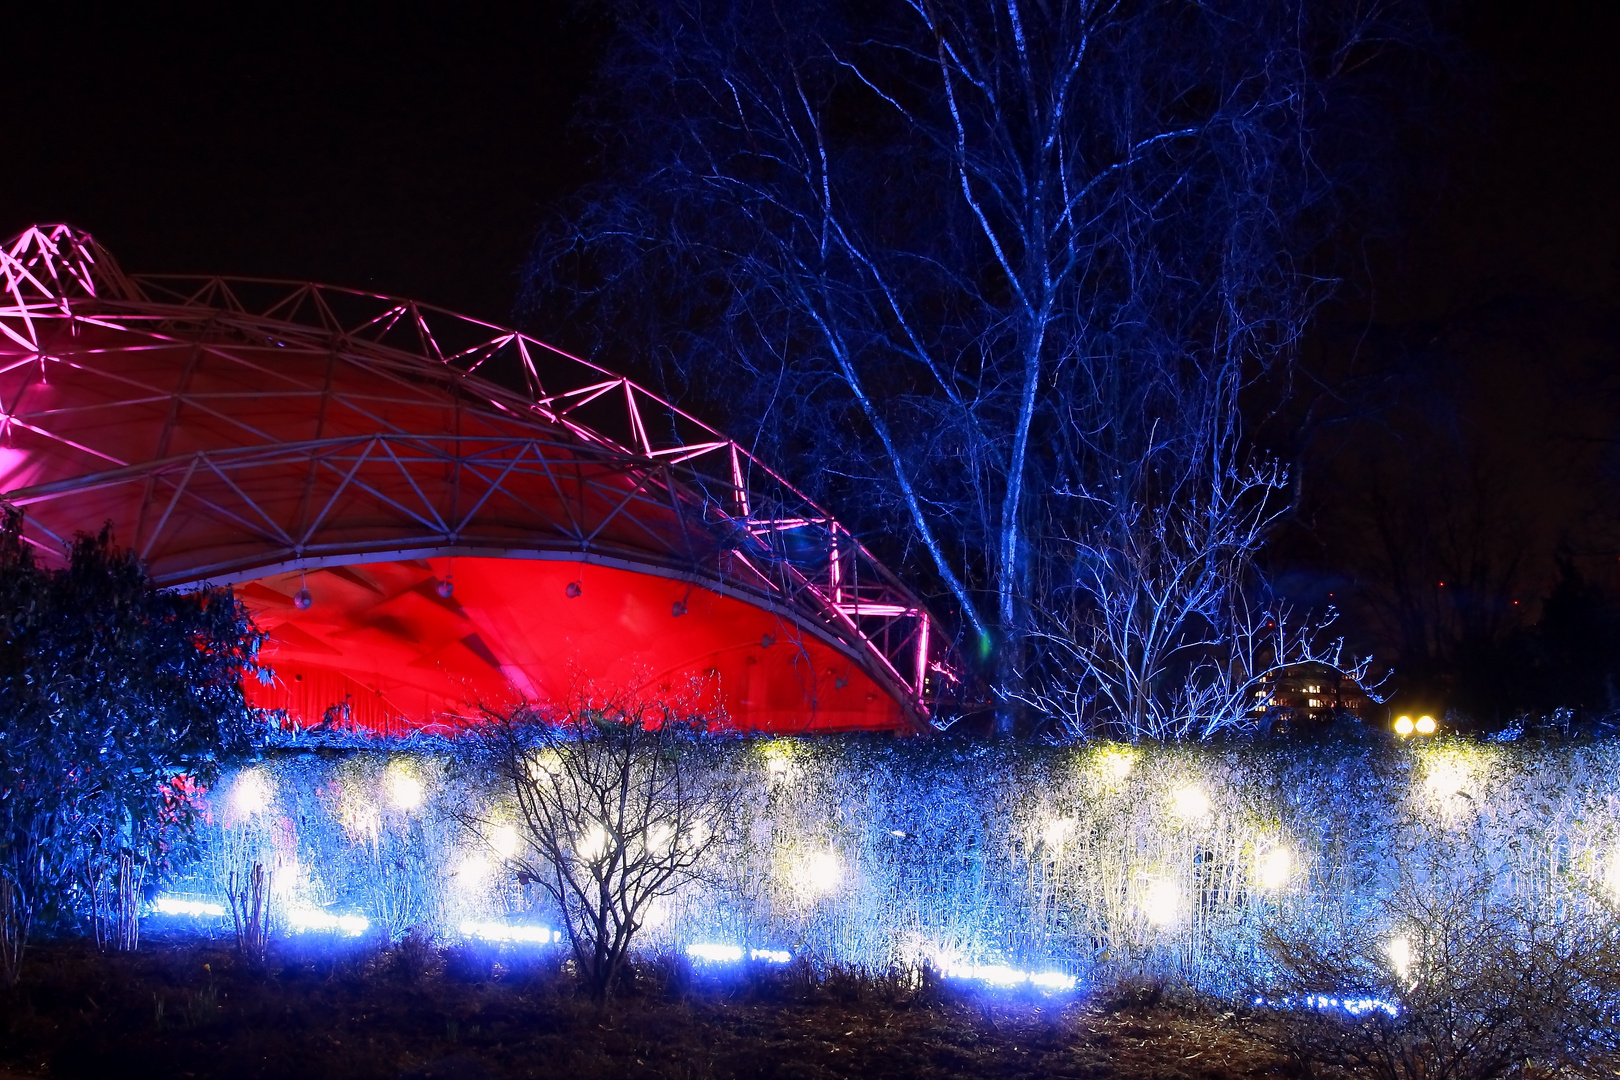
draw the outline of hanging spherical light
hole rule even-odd
[[[307,588],[302,588],[293,596],[293,602],[295,607],[300,610],[307,610],[313,605],[313,598],[310,592]]]

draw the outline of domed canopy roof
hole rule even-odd
[[[914,729],[925,724],[953,665],[921,602],[829,516],[736,444],[628,380],[523,335],[400,299],[303,283],[126,276],[88,234],[53,225],[23,232],[0,256],[0,493],[27,512],[26,537],[54,557],[74,535],[109,522],[166,586],[234,583],[270,637],[263,657],[278,675],[259,701],[312,723],[337,704],[362,723],[383,727],[451,722],[483,706],[572,694],[581,686],[639,689],[693,679],[716,691],[735,725],[766,730]]]

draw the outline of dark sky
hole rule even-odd
[[[253,19],[194,13],[170,17],[49,11],[31,26],[9,18],[7,165],[0,173],[0,233],[42,220],[68,220],[95,233],[131,270],[216,272],[308,278],[405,294],[488,318],[510,317],[518,268],[543,206],[581,182],[586,170],[565,131],[598,53],[596,35],[568,15],[571,4],[542,3],[480,14],[291,13],[266,6]],[[1474,133],[1438,132],[1428,149],[1446,169],[1447,185],[1419,196],[1404,240],[1377,253],[1380,317],[1402,320],[1436,318],[1492,288],[1544,289],[1613,302],[1620,263],[1620,170],[1617,166],[1616,20],[1606,4],[1459,5],[1457,28],[1487,74]]]
[[[6,159],[0,170],[0,235],[39,221],[65,220],[91,231],[132,271],[190,271],[317,280],[417,298],[495,322],[513,322],[519,267],[547,203],[564,196],[590,174],[567,128],[600,54],[600,35],[559,3],[474,15],[410,11],[304,14],[263,7],[251,19],[217,8],[168,17],[33,4],[24,18],[8,13]],[[1370,286],[1324,312],[1318,340],[1356,422],[1331,427],[1305,459],[1307,499],[1288,549],[1315,566],[1321,592],[1378,566],[1356,564],[1368,550],[1358,534],[1389,519],[1339,513],[1371,490],[1366,474],[1399,488],[1404,473],[1428,479],[1405,490],[1414,544],[1493,542],[1509,536],[1526,554],[1514,580],[1493,584],[1501,604],[1529,614],[1550,586],[1554,551],[1570,551],[1614,573],[1620,548],[1620,382],[1614,357],[1620,337],[1620,104],[1615,57],[1620,4],[1491,2],[1450,5],[1470,80],[1436,130],[1412,142],[1413,185],[1394,234],[1365,243]],[[1425,549],[1418,578],[1443,577],[1446,552]],[[1441,523],[1438,503],[1455,496],[1454,523]],[[541,337],[585,337],[533,326]],[[1477,492],[1461,490],[1480,474],[1489,482]]]
[[[578,184],[580,159],[565,146],[565,127],[593,66],[593,38],[567,19],[566,4],[502,5],[485,16],[426,15],[407,6],[329,5],[321,15],[258,4],[251,19],[226,6],[169,18],[152,17],[139,5],[48,12],[30,28],[8,12],[6,164],[0,171],[0,232],[8,237],[30,222],[65,220],[92,232],[128,270],[204,272],[311,279],[411,296],[492,320],[509,322],[518,268],[538,220],[538,207]]]

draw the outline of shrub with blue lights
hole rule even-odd
[[[643,949],[680,951],[705,964],[771,963],[795,957],[880,970],[927,964],[940,974],[989,986],[1053,992],[1131,971],[1176,978],[1222,993],[1355,1002],[1395,1000],[1399,949],[1431,950],[1429,930],[1414,923],[1412,896],[1445,896],[1488,870],[1488,892],[1502,902],[1534,896],[1614,922],[1620,881],[1620,743],[1484,745],[1455,740],[1294,748],[995,744],[829,740],[732,741],[720,757],[742,794],[738,828],[711,847],[694,879],[650,909],[639,938]],[[470,807],[486,822],[523,831],[500,784],[450,742],[412,749],[358,749],[337,760],[302,754],[273,755],[226,778],[208,794],[213,813],[203,856],[175,899],[218,903],[226,873],[256,859],[271,868],[278,910],[365,916],[396,936],[415,924],[444,938],[479,937],[513,948],[557,948],[562,916],[541,888],[464,825]],[[1304,927],[1338,934],[1323,949],[1362,947],[1383,981],[1363,988],[1282,978],[1276,935]]]

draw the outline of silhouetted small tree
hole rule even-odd
[[[596,1001],[607,999],[637,933],[646,923],[653,904],[695,878],[706,854],[729,831],[741,794],[726,772],[713,767],[714,743],[701,716],[682,702],[629,696],[598,705],[582,700],[562,709],[521,708],[506,714],[491,714],[481,736],[490,764],[515,801],[521,844],[509,861],[519,874],[541,885],[558,909],[584,988]],[[474,829],[488,828],[489,822],[468,818]]]

